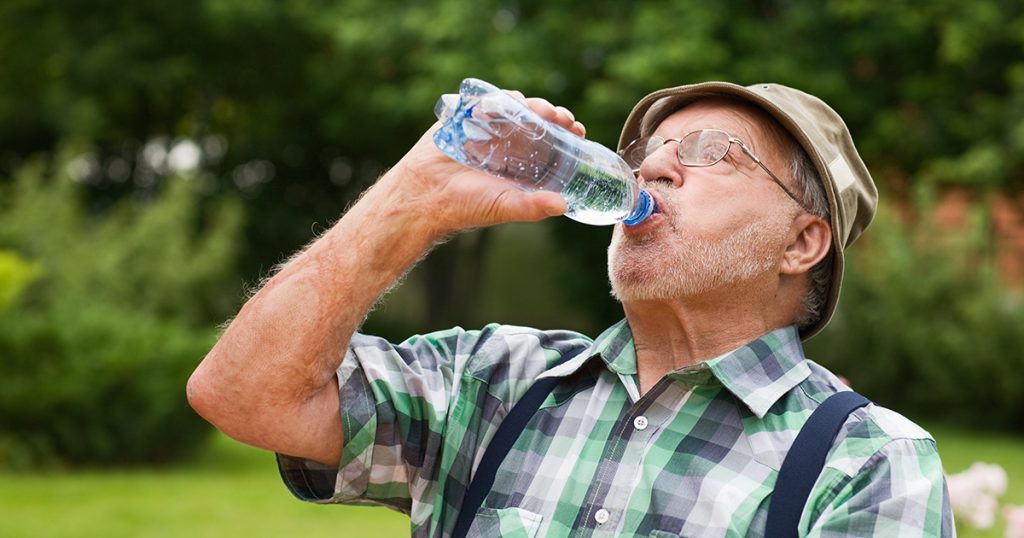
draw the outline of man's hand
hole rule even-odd
[[[444,235],[463,230],[514,221],[532,221],[563,214],[566,209],[565,200],[557,193],[541,192],[529,193],[521,190],[509,182],[460,164],[441,153],[431,139],[441,124],[435,124],[413,147],[382,181],[402,180],[401,191],[412,197],[409,201],[425,202],[429,214],[424,217],[432,220],[439,234]],[[519,92],[508,92],[526,103],[543,118],[571,131],[581,137],[585,135],[585,129],[566,108],[554,106],[546,100],[538,98],[525,99]]]
[[[335,374],[357,329],[377,299],[441,238],[466,229],[513,221],[531,221],[564,213],[566,204],[558,193],[521,191],[510,183],[469,168],[446,157],[431,142],[437,124],[326,233],[290,261],[247,302],[189,380],[188,401],[198,413],[233,438],[263,448],[332,465],[338,464],[343,444],[339,412],[339,392]],[[525,101],[544,118],[583,136],[584,129],[565,108],[555,107],[543,99],[529,99]]]

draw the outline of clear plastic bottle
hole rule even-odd
[[[531,191],[542,190],[560,193],[566,200],[568,209],[565,215],[580,222],[596,225],[608,225],[620,221],[627,225],[637,225],[654,211],[654,202],[649,194],[641,189],[628,165],[613,151],[599,144],[582,138],[559,126],[544,120],[529,108],[526,104],[488,83],[477,79],[467,78],[462,82],[459,94],[445,94],[437,102],[434,112],[443,125],[434,135],[434,142],[443,153],[461,163],[511,181],[524,190]]]

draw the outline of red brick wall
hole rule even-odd
[[[987,198],[983,203],[988,204],[987,218],[998,269],[1008,287],[1017,291],[1024,291],[1024,194],[1011,195],[999,194]],[[935,218],[939,226],[947,230],[960,229],[967,224],[967,219],[973,205],[982,201],[965,189],[952,189],[945,192],[940,198],[935,209]]]

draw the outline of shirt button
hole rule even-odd
[[[605,509],[600,509],[595,513],[594,518],[597,523],[602,525],[608,521],[610,516],[609,512]]]
[[[647,428],[649,424],[648,419],[644,416],[639,416],[634,419],[633,423],[636,430],[641,431]]]

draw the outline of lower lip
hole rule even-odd
[[[626,235],[643,234],[649,231],[653,227],[655,227],[666,218],[664,214],[660,212],[652,214],[634,226],[623,225],[623,230]]]

